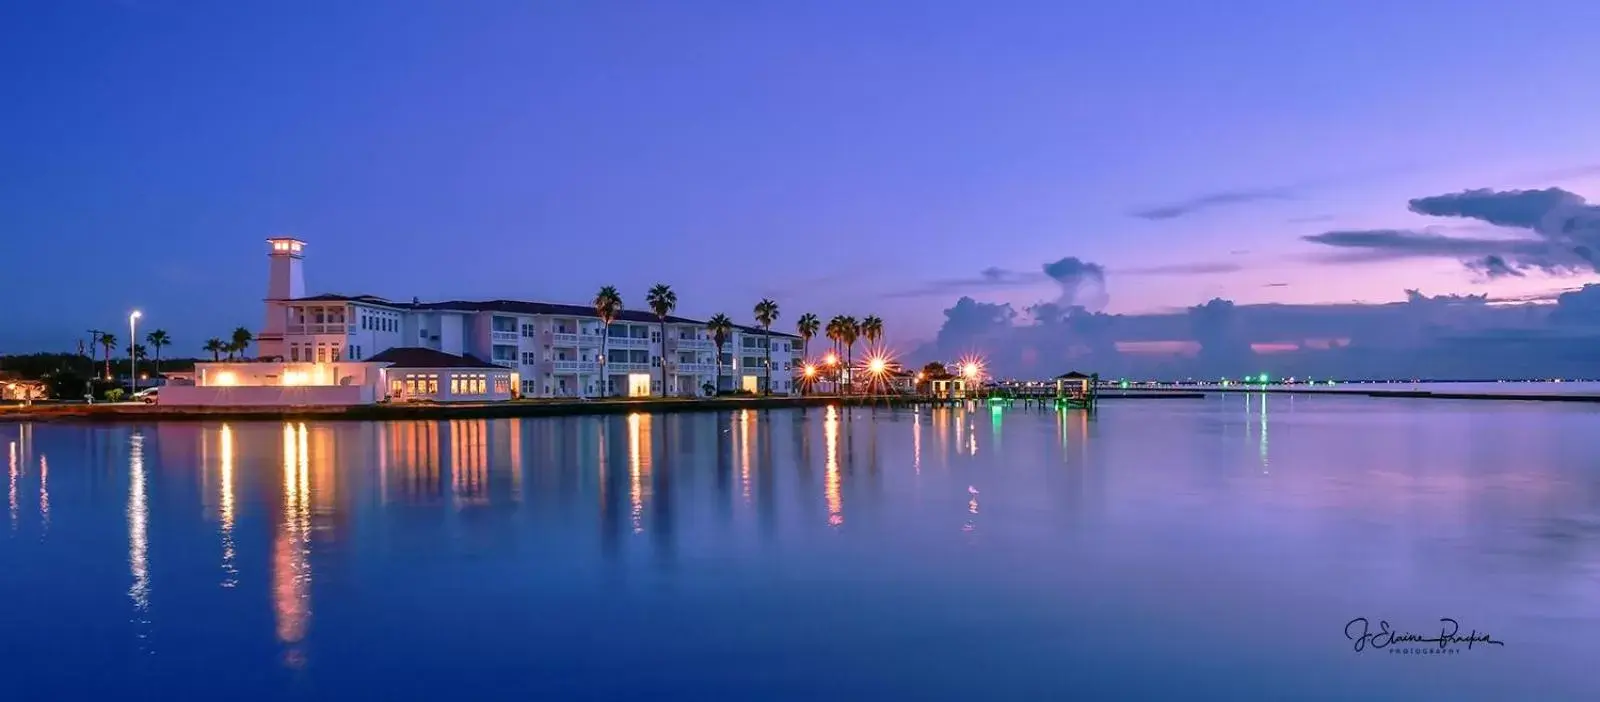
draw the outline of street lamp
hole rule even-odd
[[[133,394],[138,392],[138,378],[136,368],[136,350],[137,346],[136,341],[137,337],[136,332],[136,327],[137,321],[142,315],[141,311],[135,310],[129,315],[130,335],[129,343],[130,359],[130,381]]]

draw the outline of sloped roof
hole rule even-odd
[[[481,301],[459,300],[435,302],[396,302],[372,295],[323,294],[308,297],[296,298],[291,302],[356,302],[395,308],[434,311],[483,312],[502,312],[512,314],[573,316],[593,318],[597,316],[592,306],[515,300],[497,300]],[[657,323],[661,321],[654,313],[647,310],[623,309],[616,320],[639,323]],[[670,315],[665,319],[668,324],[689,324],[703,327],[707,321]],[[764,333],[760,327],[735,323],[734,328],[745,333]],[[772,337],[798,339],[797,335],[775,330],[769,333]]]
[[[386,350],[366,359],[366,362],[379,363],[388,363],[395,367],[408,368],[463,368],[500,369],[501,367],[487,362],[470,355],[459,356],[427,348],[411,347],[400,347]]]
[[[1072,371],[1059,376],[1055,379],[1068,380],[1074,380],[1091,379],[1092,376],[1076,371]]]

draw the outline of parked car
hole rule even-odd
[[[142,402],[146,404],[155,404],[158,400],[158,395],[160,387],[137,391],[131,398],[135,401]]]

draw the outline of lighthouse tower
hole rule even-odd
[[[257,335],[258,355],[262,358],[286,356],[284,337],[288,322],[287,301],[304,297],[305,293],[303,270],[303,250],[305,242],[289,237],[268,238],[269,277],[267,294],[265,299],[266,311],[265,325]]]

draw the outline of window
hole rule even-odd
[[[452,377],[450,381],[450,393],[453,395],[458,395],[463,394],[462,385],[462,378]]]
[[[395,379],[390,381],[390,395],[400,395],[403,391],[405,387],[404,382],[398,379]]]
[[[300,362],[300,346],[297,344],[291,344],[290,349],[290,358],[291,362]]]
[[[500,376],[495,378],[494,385],[494,393],[497,395],[505,395],[510,393],[510,381],[509,377]]]
[[[525,338],[533,338],[535,335],[535,327],[531,324],[521,324],[521,336]]]
[[[340,359],[340,348],[338,344],[334,344],[330,346],[328,359],[331,363]]]
[[[428,337],[428,333],[426,329],[419,328],[419,339],[425,339]]]
[[[658,356],[651,356],[650,363],[651,367],[661,367],[661,358]]]

